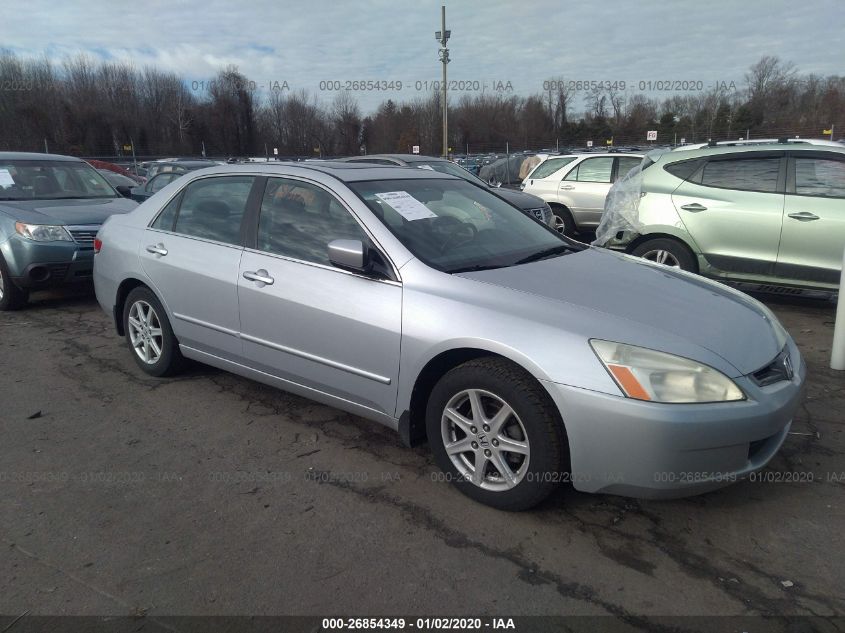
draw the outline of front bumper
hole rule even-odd
[[[561,412],[569,440],[571,459],[571,480],[576,489],[587,492],[597,492],[644,498],[666,498],[695,495],[728,485],[764,467],[777,452],[785,440],[794,414],[801,402],[807,367],[791,339],[788,344],[795,372],[792,379],[760,388],[748,376],[734,380],[749,397],[745,401],[729,403],[694,404],[661,404],[640,401],[549,382],[544,383]]]
[[[13,283],[21,288],[37,289],[79,282],[90,282],[92,278],[94,252],[92,247],[71,241],[39,242],[16,237],[12,237],[0,247],[6,260]]]

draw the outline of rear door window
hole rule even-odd
[[[254,178],[250,176],[220,176],[196,180],[186,187],[175,223],[174,232],[184,235],[231,244],[240,244],[241,225]]]
[[[702,185],[706,186],[738,190],[769,192],[776,192],[781,159],[776,157],[770,158],[749,158],[718,160],[708,161],[704,168],[701,181]]]
[[[573,155],[569,157],[550,158],[539,164],[529,176],[532,179],[540,179],[548,177],[557,172],[576,159]]]
[[[597,157],[584,160],[572,171],[566,176],[565,180],[576,180],[580,182],[607,183],[611,182],[613,167],[614,157]]]

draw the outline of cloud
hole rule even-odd
[[[292,90],[305,89],[328,102],[334,95],[319,88],[325,81],[368,80],[403,82],[403,91],[357,91],[355,95],[365,111],[387,98],[404,99],[429,96],[424,83],[441,79],[434,31],[440,29],[440,3],[423,0],[373,0],[358,3],[315,0],[299,3],[268,0],[243,4],[224,0],[144,2],[127,5],[90,0],[58,4],[44,0],[7,1],[4,13],[4,44],[19,54],[59,59],[82,51],[97,59],[127,61],[138,67],[153,65],[182,74],[188,82],[209,80],[221,69],[234,64],[260,87],[285,82]],[[540,93],[543,80],[560,76],[572,80],[629,82],[669,80],[742,82],[746,69],[765,54],[793,61],[801,72],[840,74],[843,32],[832,16],[842,12],[838,0],[804,0],[798,12],[793,4],[763,0],[664,3],[655,0],[590,2],[586,0],[538,0],[520,4],[505,0],[478,2],[447,0],[447,28],[451,29],[449,76],[472,88],[510,82],[516,94]]]

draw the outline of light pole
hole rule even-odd
[[[441,17],[442,25],[440,31],[436,31],[435,36],[436,40],[442,45],[439,51],[439,57],[442,64],[442,114],[443,118],[442,123],[442,158],[448,158],[448,126],[447,103],[447,65],[450,61],[449,56],[449,51],[446,46],[452,31],[446,30],[445,14],[446,10],[445,6],[441,6]]]

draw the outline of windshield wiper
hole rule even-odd
[[[542,250],[517,261],[512,265],[518,265],[532,262],[555,256],[563,253],[564,252],[574,250],[569,245],[560,245]]]
[[[488,270],[501,268],[505,266],[502,265],[475,265],[459,268],[453,269],[446,271],[450,274]]]

